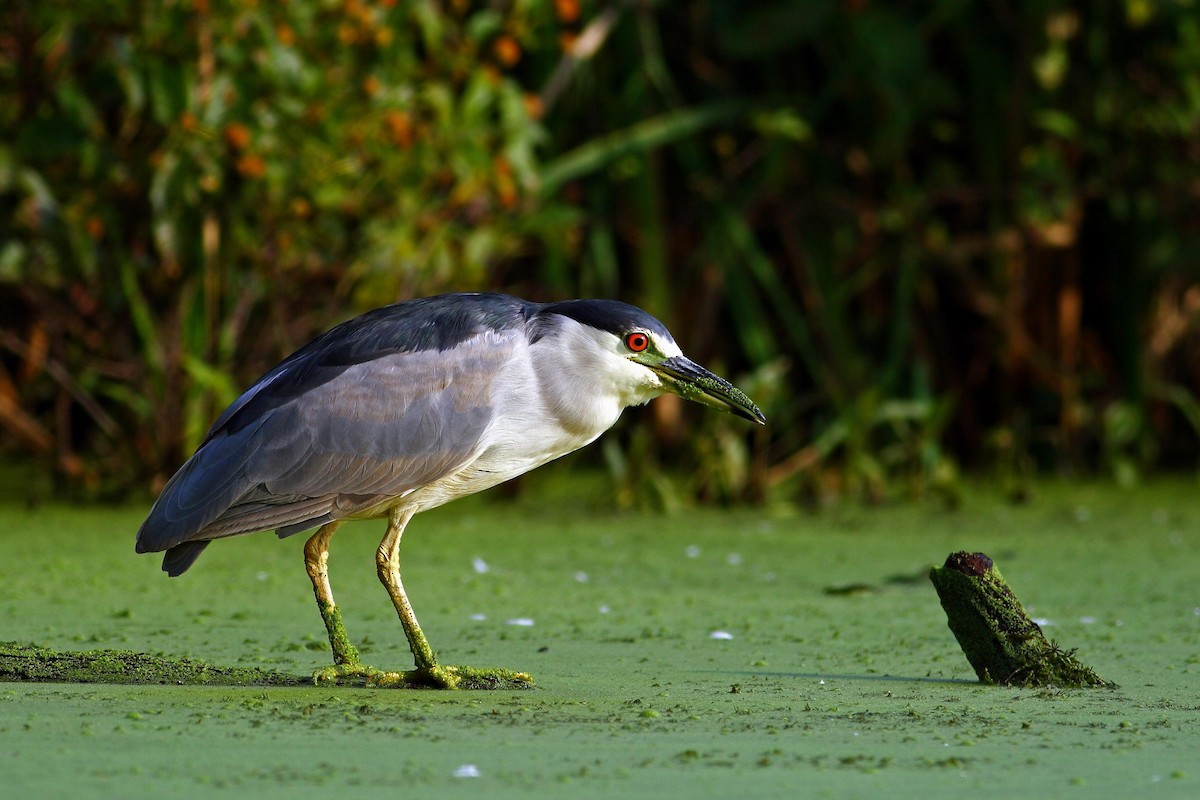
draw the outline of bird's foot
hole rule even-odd
[[[373,680],[379,676],[389,674],[382,670],[355,662],[335,664],[316,670],[313,674],[313,680],[315,685],[371,685]]]
[[[471,667],[434,665],[406,671],[385,671],[370,666],[354,663],[328,666],[314,672],[313,679],[316,685],[344,685],[380,688],[500,690],[530,689],[534,687],[533,677],[528,674],[504,669],[480,669]]]
[[[402,672],[383,672],[368,678],[367,685],[382,688],[422,688],[445,689],[500,690],[529,689],[535,685],[530,674],[502,669],[482,669],[458,666],[435,665]]]
[[[458,668],[434,664],[429,666],[406,671],[384,672],[369,679],[369,685],[380,688],[420,688],[453,689],[460,688],[461,678]]]

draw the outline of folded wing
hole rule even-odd
[[[170,479],[138,533],[137,552],[167,551],[163,568],[174,575],[188,568],[210,540],[270,529],[288,535],[377,506],[461,469],[477,457],[491,418],[491,385],[522,343],[524,329],[495,327],[466,332],[442,349],[407,350],[404,327],[390,332],[347,330],[334,329],[269,372],[222,415],[192,458]],[[363,349],[365,336],[375,336],[376,347]],[[352,357],[347,357],[347,340],[355,342]],[[351,323],[370,325],[369,314]]]

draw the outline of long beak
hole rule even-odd
[[[765,426],[766,418],[754,402],[742,392],[727,381],[683,356],[676,356],[648,366],[661,376],[664,383],[669,389],[683,398],[711,406]]]

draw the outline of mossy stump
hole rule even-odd
[[[1046,638],[1041,629],[1028,615],[989,557],[982,553],[955,552],[948,557],[944,566],[931,568],[930,578],[937,591],[951,630],[982,683],[1030,687],[1055,687],[1074,688],[1115,686],[1076,660],[1073,651],[1064,651],[1054,642]]]

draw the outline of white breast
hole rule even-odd
[[[585,446],[611,427],[626,406],[644,403],[665,391],[653,372],[619,355],[613,345],[616,338],[570,320],[558,334],[518,348],[493,384],[494,420],[483,437],[476,457],[458,471],[412,493],[406,500],[421,511],[487,489]]]

